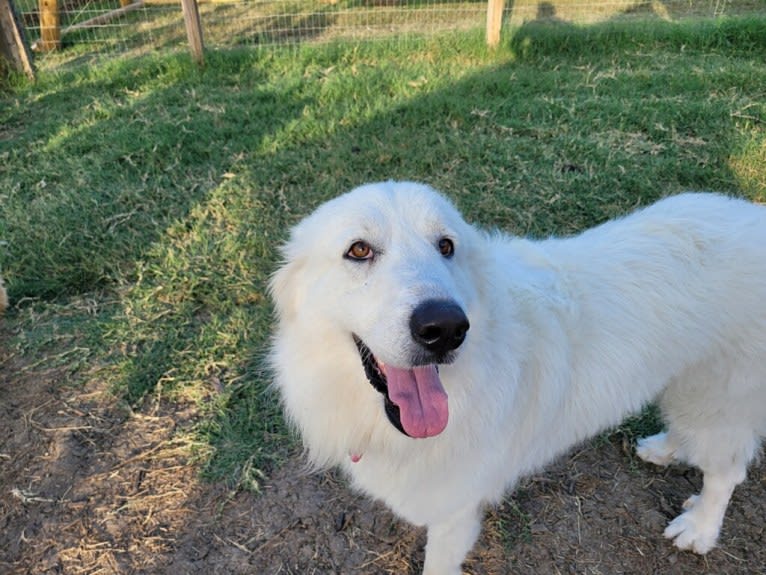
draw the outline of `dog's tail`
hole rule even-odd
[[[8,300],[6,291],[3,284],[2,278],[0,278],[0,315],[7,309],[8,305]]]

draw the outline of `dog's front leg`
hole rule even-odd
[[[444,521],[428,525],[427,534],[427,542],[423,575],[462,575],[461,565],[466,556],[473,546],[477,539],[481,529],[481,510],[479,504],[464,508]]]
[[[681,549],[690,549],[699,554],[705,554],[715,546],[728,504],[735,487],[745,479],[746,473],[746,467],[743,466],[720,472],[709,472],[704,470],[703,487],[700,494],[691,496],[683,505],[685,512],[674,519],[667,527],[664,534],[666,538],[673,539],[676,546]]]

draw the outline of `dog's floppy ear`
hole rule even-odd
[[[280,318],[292,318],[305,300],[306,286],[302,278],[305,266],[305,258],[290,259],[288,255],[289,250],[285,248],[282,251],[284,258],[282,265],[272,275],[269,282],[269,292],[272,300],[275,304],[277,312]]]

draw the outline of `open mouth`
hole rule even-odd
[[[367,345],[359,337],[353,335],[367,377],[371,385],[383,395],[386,415],[392,424],[403,434],[416,438],[425,438],[437,435],[445,429],[448,421],[448,397],[439,377],[438,366],[434,364],[404,368],[389,366],[377,360]]]

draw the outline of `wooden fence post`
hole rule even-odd
[[[203,49],[204,49],[201,24],[198,7],[196,0],[181,0],[186,30],[192,56],[198,66],[204,66],[204,56]]]
[[[488,0],[486,41],[488,46],[492,48],[497,47],[500,41],[500,36],[505,0]]]
[[[41,51],[47,51],[60,49],[61,45],[60,15],[57,0],[39,0],[40,24],[41,38],[38,46]]]
[[[30,50],[23,32],[20,20],[11,0],[0,0],[0,56],[5,57],[11,65],[18,71],[25,73],[30,79],[34,80],[35,76]]]

